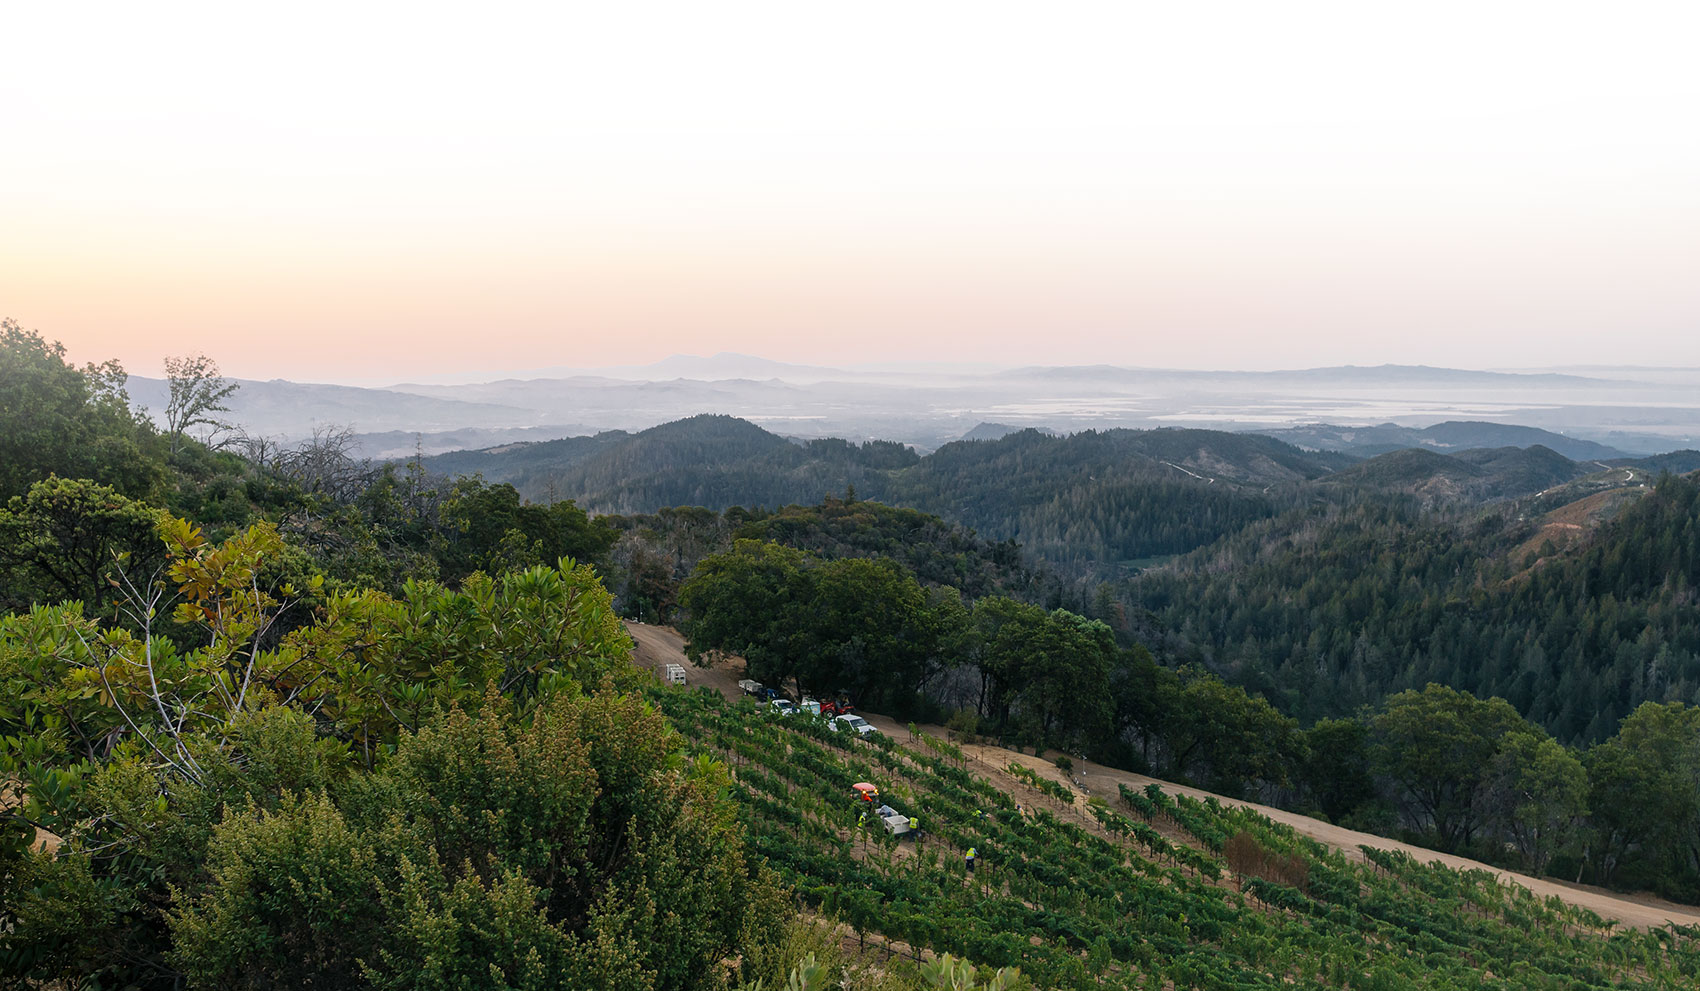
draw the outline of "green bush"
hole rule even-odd
[[[192,987],[265,989],[309,986],[403,988],[690,988],[718,986],[727,959],[775,931],[772,887],[748,864],[727,792],[731,780],[718,761],[677,761],[678,740],[659,714],[635,697],[603,693],[550,698],[526,721],[495,696],[474,716],[455,707],[401,740],[395,755],[372,774],[281,797],[271,809],[251,798],[213,828],[201,883],[173,889],[170,959]]]

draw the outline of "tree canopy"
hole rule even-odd
[[[124,385],[127,376],[115,361],[76,368],[67,362],[62,344],[46,342],[37,331],[23,329],[15,320],[0,320],[0,501],[25,494],[30,485],[51,475],[100,482],[134,499],[158,495],[167,475],[160,454],[160,439],[147,420],[130,409]]]

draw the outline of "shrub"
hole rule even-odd
[[[974,711],[967,709],[961,709],[952,714],[946,726],[962,743],[973,744],[978,741],[979,723],[978,715]]]
[[[769,882],[746,862],[725,767],[707,757],[680,760],[678,741],[661,716],[635,697],[604,693],[550,698],[527,723],[493,696],[476,716],[454,708],[399,741],[397,752],[378,772],[344,787],[285,796],[272,811],[252,803],[226,816],[208,846],[207,877],[195,891],[177,891],[170,923],[177,944],[171,956],[194,987],[267,988],[337,986],[497,988],[518,987],[696,988],[716,985],[724,964],[773,921],[752,926],[754,912],[775,916]]]

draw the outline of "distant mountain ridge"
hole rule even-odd
[[[884,440],[857,445],[833,438],[794,442],[737,417],[704,414],[637,432],[607,431],[588,437],[502,445],[480,451],[453,452],[424,459],[428,470],[445,474],[480,472],[489,480],[514,482],[527,497],[540,498],[544,471],[553,468],[552,488],[596,511],[648,512],[670,505],[698,504],[718,509],[754,499],[691,503],[676,485],[681,478],[761,470],[784,473],[816,466],[826,474],[803,473],[796,482],[829,486],[818,491],[800,490],[782,502],[808,502],[853,483],[899,493],[905,485],[956,485],[948,476],[966,470],[985,473],[985,485],[1007,481],[1036,459],[1054,463],[1055,472],[1040,485],[1057,485],[1071,479],[1139,478],[1259,487],[1320,477],[1353,464],[1358,459],[1334,452],[1308,452],[1276,439],[1256,435],[1180,428],[1090,430],[1064,436],[1033,428],[1008,429],[995,438],[957,440],[922,458],[902,445]],[[880,480],[867,473],[914,468],[911,480]],[[849,470],[842,478],[831,477],[839,469]]]
[[[1000,373],[1006,377],[1022,376],[1087,380],[1121,379],[1188,378],[1241,381],[1350,383],[1363,385],[1412,384],[1434,385],[1621,386],[1623,381],[1552,372],[1517,372],[1458,369],[1421,365],[1334,366],[1303,369],[1224,371],[1189,369],[1165,369],[1098,364],[1082,366],[1027,366]]]
[[[1289,428],[1248,431],[1282,440],[1303,448],[1335,451],[1369,457],[1405,448],[1421,448],[1445,452],[1481,448],[1542,446],[1574,460],[1607,460],[1628,457],[1624,452],[1597,442],[1569,437],[1539,428],[1482,421],[1448,421],[1424,428],[1415,428],[1386,423],[1365,427],[1310,424]]]
[[[241,381],[228,418],[252,434],[291,442],[329,426],[361,435],[362,450],[390,456],[409,446],[409,433],[427,453],[448,449],[428,435],[478,430],[459,447],[482,447],[506,439],[546,439],[611,430],[637,431],[703,413],[735,416],[786,436],[894,440],[928,452],[970,434],[979,424],[1038,425],[1064,433],[1092,430],[1197,427],[1260,432],[1304,447],[1371,455],[1410,445],[1450,450],[1540,443],[1575,459],[1609,460],[1623,451],[1648,454],[1700,443],[1700,372],[1670,371],[1648,381],[1545,373],[1488,372],[1418,366],[1339,367],[1277,371],[1218,371],[1082,366],[993,370],[972,364],[836,368],[724,353],[707,357],[676,356],[645,366],[542,369],[495,381],[468,381],[470,374],[379,389],[276,381]],[[138,377],[131,380],[132,397],[157,412],[165,405],[165,382]],[[1478,419],[1529,425],[1522,435],[1477,423],[1474,436],[1446,437],[1439,432]],[[1316,426],[1375,422],[1376,428]]]
[[[599,379],[629,381],[652,381],[676,378],[703,380],[836,377],[855,375],[854,370],[784,362],[740,353],[723,351],[710,355],[675,354],[648,364],[604,366],[573,366],[561,365],[486,374],[481,378],[466,374],[453,374],[420,381],[398,383],[385,388],[404,391],[496,382],[574,379]]]

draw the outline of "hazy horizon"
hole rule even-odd
[[[707,353],[676,352],[647,363],[622,362],[579,366],[549,365],[496,369],[455,368],[404,379],[383,376],[294,378],[274,374],[263,378],[237,375],[224,369],[227,378],[251,381],[276,381],[383,389],[411,386],[493,385],[508,382],[552,381],[581,376],[653,382],[681,379],[707,382],[772,377],[791,382],[808,382],[840,371],[848,378],[894,376],[974,377],[1021,371],[1101,367],[1132,372],[1188,374],[1273,374],[1324,371],[1334,369],[1428,368],[1432,370],[1517,375],[1559,375],[1603,380],[1663,379],[1700,384],[1700,365],[1573,364],[1569,365],[1502,367],[1447,365],[1424,362],[1338,362],[1310,365],[1272,365],[1261,367],[1155,365],[1101,361],[1072,363],[893,360],[826,364],[782,361],[768,356],[731,351]],[[163,379],[163,372],[126,368],[126,372],[135,378]],[[777,367],[747,374],[735,370],[742,361]],[[788,377],[786,369],[812,370],[815,373]],[[731,364],[731,370],[715,371],[716,364],[723,360]]]
[[[0,313],[66,344],[77,361],[117,358],[135,375],[158,374],[163,355],[205,351],[237,378],[395,383],[461,371],[644,364],[673,354],[733,351],[807,365],[900,360],[1263,369],[1394,363],[1473,368],[1589,364],[1700,365],[1700,132],[1680,124],[1700,101],[1688,45],[1699,17],[1673,4],[1617,5],[1608,16],[1529,3],[1428,5],[1417,15],[1344,2],[1287,5],[1090,5],[1025,14],[970,4],[863,6],[852,12],[773,5],[496,6],[465,17],[407,6],[302,4],[276,15],[212,4],[85,11],[37,5],[11,12],[0,93],[10,153],[0,160]]]

